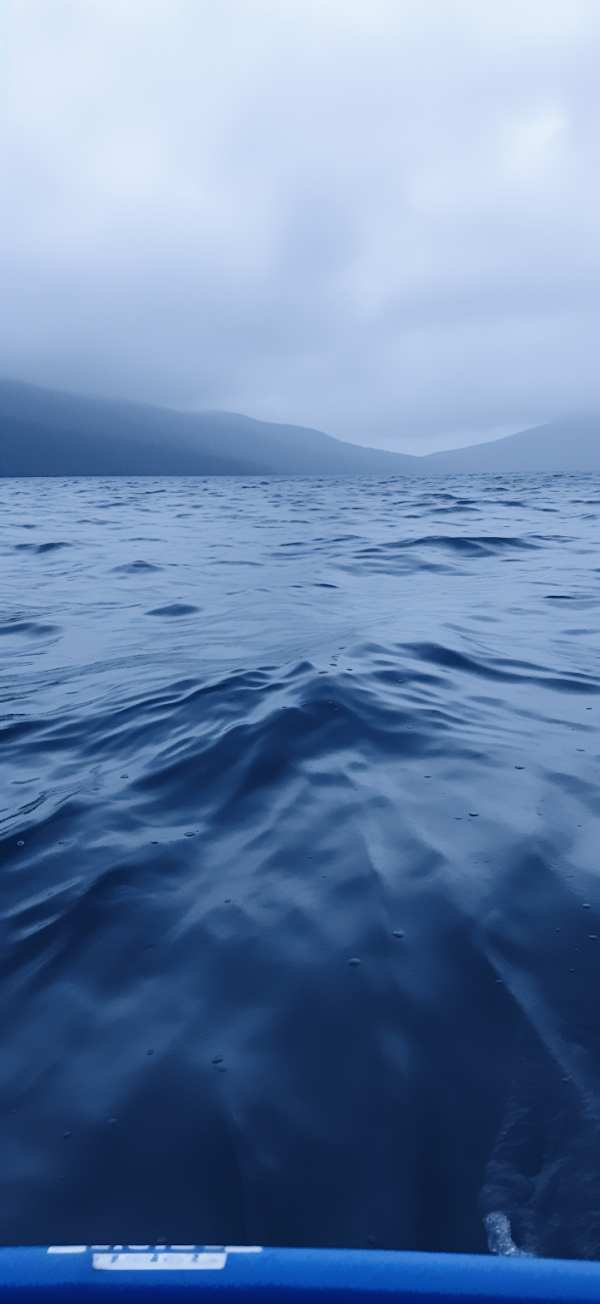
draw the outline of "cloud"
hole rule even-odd
[[[229,408],[260,417],[314,425],[340,437],[411,452],[457,444],[599,406],[596,353],[598,289],[597,50],[600,11],[593,0],[316,0],[3,0],[8,55],[1,132],[5,197],[0,262],[5,310],[0,346],[3,374],[72,389],[184,406]]]

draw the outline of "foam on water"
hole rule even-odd
[[[598,1255],[598,759],[600,575],[597,552],[600,478],[592,476],[458,477],[442,481],[225,479],[14,481],[2,483],[3,786],[4,1054],[3,1238],[7,1243],[170,1242],[362,1246],[484,1252],[486,1219],[492,1250],[583,1257]]]

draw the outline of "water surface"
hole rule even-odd
[[[483,1216],[501,1210],[518,1245],[532,1253],[584,1257],[598,1255],[598,765],[600,585],[600,476],[487,476],[421,480],[200,479],[16,480],[2,482],[2,915],[8,938],[4,951],[4,1241],[254,1243],[486,1251]]]

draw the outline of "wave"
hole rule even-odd
[[[17,645],[2,725],[5,774],[1,832],[6,1107],[4,1237],[9,1242],[170,1241],[368,1246],[486,1252],[484,1220],[500,1204],[527,1253],[595,1257],[598,1048],[596,997],[600,944],[594,795],[600,677],[589,639],[597,628],[589,583],[580,565],[581,533],[567,551],[550,539],[514,552],[520,559],[506,590],[497,575],[513,545],[480,557],[489,593],[473,590],[468,549],[458,590],[431,574],[398,595],[393,578],[352,571],[367,532],[365,500],[345,487],[280,482],[247,487],[242,518],[238,483],[219,488],[218,508],[175,525],[176,512],[196,503],[198,485],[168,485],[152,519],[158,541],[138,579],[123,551],[123,521],[148,508],[145,488],[119,487],[115,520],[98,548],[97,524],[79,542],[68,601],[62,578],[28,572],[37,622],[60,618],[58,643]],[[550,559],[559,590],[588,585],[587,626],[569,635],[559,609],[530,596],[547,590]],[[320,542],[282,565],[274,560],[277,530],[289,539],[291,517],[315,509]],[[82,483],[55,506],[74,532],[107,489]],[[387,485],[370,494],[370,536],[385,530]],[[13,610],[25,579],[19,566],[43,565],[31,554],[17,554]],[[362,531],[347,534],[339,518],[354,505]],[[227,562],[232,579],[211,578],[211,559]],[[408,487],[409,507],[423,491]]]

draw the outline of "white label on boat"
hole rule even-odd
[[[47,1252],[50,1254],[77,1254],[85,1252],[88,1249],[86,1245],[81,1246],[77,1245],[58,1245],[54,1246],[49,1246]]]
[[[95,1269],[114,1270],[217,1270],[224,1268],[227,1258],[226,1251],[217,1252],[213,1251],[185,1252],[168,1250],[143,1253],[138,1252],[94,1253],[92,1262]]]
[[[229,1245],[224,1248],[228,1254],[237,1253],[235,1254],[250,1253],[261,1253],[263,1248],[262,1246],[239,1246]]]

